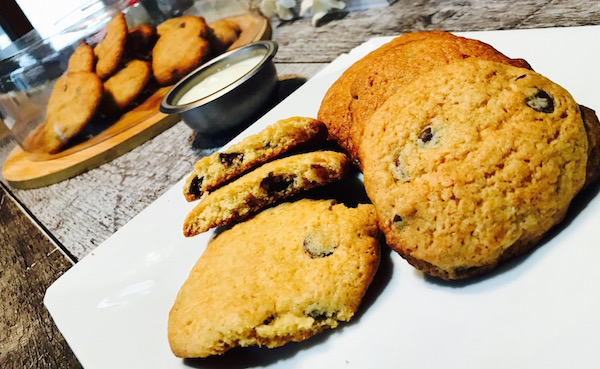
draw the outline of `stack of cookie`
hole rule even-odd
[[[351,66],[327,91],[317,117],[327,124],[331,138],[344,148],[363,172],[366,191],[377,210],[378,223],[389,245],[415,267],[429,274],[446,279],[460,279],[479,275],[496,267],[499,262],[526,252],[563,218],[571,201],[584,185],[597,177],[600,127],[593,111],[578,105],[566,90],[532,70],[524,60],[508,58],[489,45],[443,32],[425,32],[400,36]]]
[[[490,271],[503,261],[527,251],[564,217],[574,196],[598,176],[600,125],[594,112],[577,104],[566,90],[531,69],[523,59],[510,59],[487,44],[439,31],[402,35],[354,64],[333,84],[324,97],[317,120],[297,117],[283,120],[225,150],[197,162],[183,189],[186,199],[200,202],[185,219],[184,234],[189,237],[217,226],[229,226],[211,241],[180,291],[169,316],[169,339],[173,352],[180,357],[202,357],[222,353],[234,346],[263,345],[272,347],[307,338],[352,317],[374,275],[380,258],[376,239],[380,228],[389,246],[420,271],[449,280],[472,277]],[[372,203],[350,208],[325,200],[299,200],[266,207],[299,191],[338,180],[348,169],[351,160],[363,171],[365,189]],[[285,152],[311,141],[322,143],[328,130],[328,138],[347,152],[351,159],[338,152],[320,151],[285,156]]]
[[[228,20],[218,21],[209,27],[201,16],[184,16],[170,19],[157,26],[146,24],[129,29],[123,14],[119,13],[106,25],[103,39],[95,47],[82,42],[70,57],[65,74],[59,78],[52,91],[46,110],[46,119],[24,142],[25,149],[32,152],[58,153],[97,115],[101,114],[105,118],[118,117],[157,90],[158,86],[167,86],[176,82],[212,56],[222,53],[237,39],[241,32],[239,25]]]
[[[216,226],[229,226],[210,242],[179,292],[169,316],[169,341],[173,352],[179,357],[203,357],[222,353],[233,347],[254,345],[277,347],[291,341],[301,341],[353,317],[379,265],[380,253],[374,207],[368,203],[349,208],[332,200],[302,198],[283,202],[279,201],[309,189],[339,180],[349,169],[351,163],[344,153],[315,149],[324,147],[327,135],[326,126],[317,120],[301,117],[292,117],[280,121],[228,148],[198,161],[184,187],[184,195],[190,201],[200,200],[198,204],[185,220],[184,235],[192,236]]]
[[[300,192],[338,180],[347,173],[350,166],[349,160],[345,154],[333,151],[311,151],[289,156],[281,156],[301,146],[324,144],[327,136],[325,125],[317,120],[301,117],[292,117],[278,122],[257,134],[250,136],[222,152],[217,152],[197,162],[184,187],[184,195],[189,202],[201,198],[198,204],[184,220],[184,235],[193,236],[217,226],[221,226],[250,217],[265,207],[281,199],[295,195]]]

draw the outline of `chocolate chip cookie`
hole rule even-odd
[[[67,72],[93,72],[95,68],[96,58],[92,47],[85,43],[81,43],[75,50],[68,60]]]
[[[28,150],[34,152],[57,153],[76,135],[90,122],[100,104],[103,93],[103,83],[95,73],[89,72],[67,72],[57,80],[50,95],[46,110],[45,121],[26,140],[25,144]]]
[[[202,233],[213,227],[226,225],[231,222],[245,219],[281,199],[289,197],[308,189],[327,184],[340,179],[349,170],[350,162],[345,154],[332,151],[318,151],[300,154],[272,161],[261,166],[209,194],[201,200],[198,204],[187,216],[184,223],[184,235],[188,237]]]
[[[303,117],[292,117],[280,120],[256,134],[250,136],[224,150],[203,158],[196,162],[192,172],[186,181],[183,192],[186,199],[191,202],[201,197],[204,193],[213,189],[251,169],[302,145],[324,143],[327,137],[327,129],[323,123],[311,118]]]
[[[327,92],[320,106],[318,118],[327,125],[331,138],[347,151],[355,163],[360,166],[359,148],[367,120],[388,98],[424,73],[450,63],[468,58],[480,58],[522,67],[529,67],[525,60],[508,58],[491,46],[479,41],[457,36],[440,31],[409,33],[396,38],[389,43],[370,53],[346,70]]]
[[[264,211],[249,220],[224,231],[211,241],[181,288],[169,315],[168,324],[168,339],[173,352],[177,357],[192,358],[221,354],[233,347],[257,345],[272,348],[293,341],[302,341],[326,329],[330,329],[350,320],[358,309],[362,299],[378,268],[380,257],[377,228],[373,205],[362,204],[355,208],[349,208],[329,200],[313,200],[303,199],[290,203],[284,203]]]
[[[226,51],[239,37],[242,31],[240,26],[236,23],[227,19],[220,19],[208,25],[212,31],[210,37],[211,48],[214,55],[217,55]]]
[[[588,142],[579,107],[568,92],[548,79],[530,70],[487,60],[469,58],[431,71],[421,76],[389,98],[372,116],[365,128],[364,144],[360,153],[363,163],[365,188],[378,213],[378,222],[390,246],[417,268],[445,279],[461,279],[489,271],[502,261],[527,251],[551,228],[562,220],[572,199],[585,184]]]
[[[201,64],[209,54],[210,50],[210,45],[208,39],[210,30],[204,19],[205,18],[189,15],[170,19],[157,26],[157,32],[160,36],[153,48],[152,53],[152,67],[154,76],[157,82],[162,86],[173,84],[193,70]]]
[[[119,13],[107,24],[104,37],[100,43],[94,47],[94,53],[97,57],[96,72],[100,78],[104,80],[114,73],[117,70],[125,52],[125,46],[128,30],[125,18],[123,14]]]
[[[104,83],[105,96],[104,97],[104,109],[106,114],[112,114],[121,112],[126,108],[131,105],[142,92],[149,82],[152,77],[152,71],[149,63],[141,60],[132,60],[122,69],[117,72],[106,81]]]

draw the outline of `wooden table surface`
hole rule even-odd
[[[22,190],[12,188],[2,179],[0,191],[0,296],[0,368],[76,368],[80,365],[51,319],[42,302],[46,288],[79,259],[90,252],[187,174],[197,159],[212,152],[225,142],[204,142],[195,139],[192,131],[180,122],[153,139],[112,161],[69,180],[40,189]],[[596,0],[530,0],[524,1],[437,0],[433,1],[398,1],[389,7],[331,16],[318,27],[312,27],[308,18],[283,23],[273,18],[273,37],[280,45],[275,61],[281,79],[278,100],[282,99],[335,58],[373,37],[414,31],[440,29],[451,31],[464,31],[600,25],[600,2]],[[15,145],[5,138],[0,140],[0,163]]]

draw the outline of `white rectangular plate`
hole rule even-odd
[[[212,231],[187,240],[182,234],[183,219],[194,204],[187,203],[182,196],[182,180],[56,281],[47,291],[45,303],[60,330],[84,367],[88,369],[216,367],[323,368],[594,368],[600,367],[600,351],[597,346],[600,329],[600,236],[600,196],[595,196],[599,185],[577,198],[564,225],[531,253],[476,281],[448,283],[425,277],[394,253],[384,252],[381,266],[357,317],[350,323],[301,343],[290,344],[278,349],[251,348],[231,351],[222,356],[203,360],[185,361],[172,356],[167,339],[167,317],[178,290],[211,237]],[[509,56],[525,58],[538,71],[568,89],[579,103],[600,111],[600,41],[600,26],[573,28],[480,32],[461,34],[487,42]],[[328,88],[349,65],[391,38],[376,38],[341,56],[239,136],[236,140],[260,130],[278,119],[294,115],[316,116],[322,98]]]

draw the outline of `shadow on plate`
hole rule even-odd
[[[349,173],[347,174],[340,180],[324,186],[315,188],[301,195],[305,197],[313,199],[335,199],[338,203],[342,203],[348,207],[355,207],[359,204],[369,204],[371,202],[366,193],[358,170],[354,169]]]
[[[212,356],[207,358],[189,359],[184,359],[185,365],[194,368],[204,368],[208,369],[215,368],[222,368],[237,369],[268,366],[276,363],[282,360],[287,360],[293,357],[301,351],[323,343],[329,338],[333,330],[329,330],[302,342],[292,342],[288,343],[283,346],[271,349],[264,347],[259,347],[255,346],[242,348],[238,347],[232,349],[219,356]]]
[[[560,223],[551,228],[541,240],[529,250],[523,254],[502,263],[492,271],[483,275],[469,279],[454,281],[446,281],[436,277],[432,277],[415,270],[416,273],[421,273],[426,281],[433,284],[445,287],[460,288],[471,286],[491,279],[515,269],[526,261],[530,260],[536,254],[544,251],[548,246],[547,244],[557,235],[568,227],[600,192],[600,181],[596,180],[574,197],[564,218]],[[519,277],[516,274],[514,278]]]

